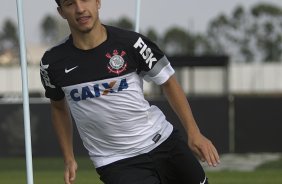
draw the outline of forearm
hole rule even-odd
[[[74,160],[73,149],[73,135],[72,122],[70,114],[67,106],[65,102],[65,100],[63,100],[58,102],[56,101],[51,101],[51,106],[52,120],[53,126],[59,142],[64,158],[65,162],[71,161]]]
[[[202,161],[206,161],[210,165],[216,166],[219,162],[219,156],[216,149],[210,140],[203,136],[200,131],[193,116],[192,112],[185,94],[173,75],[169,80],[162,85],[163,90],[171,106],[181,121],[187,133],[188,139],[188,144],[191,149]]]
[[[179,118],[186,131],[188,135],[190,134],[199,132],[199,129],[196,123],[194,118],[188,101],[185,94],[182,89],[181,87],[175,78],[175,76],[172,76],[169,80],[162,85],[162,88],[165,95],[170,105]]]

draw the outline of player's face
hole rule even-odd
[[[67,20],[69,25],[72,32],[78,32],[87,33],[91,31],[92,30],[99,19],[98,14],[101,4],[101,0],[61,0],[61,7],[58,7],[58,10],[61,16]]]

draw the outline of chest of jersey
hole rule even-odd
[[[55,64],[57,65],[52,67],[55,83],[61,87],[87,82],[113,78],[127,74],[137,70],[137,65],[133,58],[127,50],[119,46],[112,46],[108,48],[100,48],[86,51],[78,50],[65,54],[65,57]]]

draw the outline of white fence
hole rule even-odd
[[[21,68],[18,66],[15,66],[11,67],[0,67],[0,94],[8,96],[17,95],[21,94],[22,87],[21,74]],[[28,77],[29,91],[32,92],[37,92],[44,93],[40,78],[40,71],[38,66],[28,66]]]
[[[207,67],[195,68],[192,70],[187,67],[175,70],[177,71],[177,76],[184,89],[187,94],[191,93],[196,94],[221,94],[225,91],[224,86],[225,77],[227,77],[228,91],[234,94],[282,94],[282,63],[265,63],[261,64],[231,64],[228,68],[227,75],[224,75],[225,70],[221,68]],[[0,95],[10,96],[21,94],[21,73],[19,66],[14,66],[12,67],[0,67]],[[28,69],[29,88],[30,92],[38,92],[43,94],[44,92],[40,79],[39,66],[31,65]],[[145,83],[144,88],[145,93],[148,94],[152,93],[157,90],[149,83]]]
[[[267,63],[265,64],[249,64],[231,65],[229,74],[230,76],[230,91],[233,93],[263,93],[278,94],[282,94],[282,63]]]

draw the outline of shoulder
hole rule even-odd
[[[120,28],[112,26],[106,25],[104,25],[109,33],[113,36],[118,37],[124,38],[128,38],[135,37],[139,35],[139,33],[133,32],[135,31]]]
[[[137,41],[139,37],[143,37],[141,38],[145,37],[141,34],[131,30],[128,30],[116,27],[105,25],[107,26],[105,26],[111,38],[117,41],[127,44],[132,45]]]
[[[115,42],[117,42],[123,45],[126,45],[129,49],[133,49],[134,51],[138,51],[143,48],[144,49],[148,48],[152,49],[156,49],[159,50],[158,46],[147,37],[142,34],[129,30],[127,30],[111,26],[106,26],[109,36],[110,34],[110,39]]]
[[[56,44],[52,47],[46,50],[42,58],[41,62],[44,64],[52,64],[64,57],[64,55],[68,53],[70,46],[69,48],[70,42],[70,37],[68,36]]]

